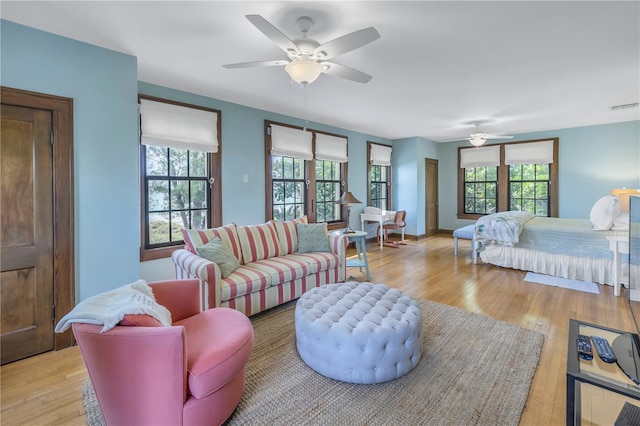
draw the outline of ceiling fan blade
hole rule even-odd
[[[339,55],[361,47],[380,38],[380,35],[374,27],[369,27],[337,38],[321,45],[314,49],[314,54],[320,59],[329,59]]]
[[[362,83],[366,83],[372,79],[372,76],[362,72],[346,66],[329,62],[321,62],[324,68],[323,73],[334,76]]]
[[[231,64],[223,65],[224,68],[232,69],[237,68],[248,68],[257,67],[280,66],[284,66],[290,62],[286,60],[271,60],[269,61],[259,61],[240,63]]]
[[[488,139],[511,139],[515,136],[503,135],[491,135],[490,134],[486,135],[487,140]]]
[[[295,43],[278,29],[260,15],[246,15],[246,18],[257,28],[285,52],[298,52],[299,50]]]

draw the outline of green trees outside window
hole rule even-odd
[[[377,207],[383,210],[390,208],[388,187],[389,179],[389,166],[370,165],[369,170],[369,183],[370,181],[369,195],[370,199],[369,206]]]
[[[486,167],[464,168],[464,212],[467,214],[488,214],[495,213],[497,209],[498,194],[497,190],[498,186],[498,169],[496,165],[492,167]]]
[[[207,153],[182,149],[169,148],[147,145],[144,150],[146,167],[145,176],[145,194],[147,238],[145,246],[149,248],[180,244],[184,241],[180,230],[184,228],[202,229],[208,227],[209,190],[209,181],[207,173],[209,166]]]
[[[276,220],[281,221],[290,220],[301,217],[304,213],[304,206],[306,182],[304,170],[304,160],[294,158],[279,156],[272,156],[272,217]]]

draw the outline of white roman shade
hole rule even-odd
[[[548,140],[548,141],[505,144],[505,165],[518,164],[548,164],[553,162],[554,140]]]
[[[469,168],[479,167],[500,166],[500,145],[490,146],[475,147],[473,148],[465,148],[460,150],[460,168]]]
[[[140,107],[141,121],[141,144],[193,150],[214,153],[218,152],[217,125],[217,113],[195,108],[190,108],[173,104],[141,99]]]
[[[344,163],[348,161],[347,150],[347,138],[334,136],[318,133],[316,133],[316,153],[315,157],[317,160],[330,161]]]
[[[313,160],[312,139],[312,133],[298,129],[271,124],[271,155],[276,156],[283,156],[307,160]]]
[[[392,148],[389,146],[374,144],[370,144],[370,159],[371,165],[384,166],[391,166],[391,158]]]

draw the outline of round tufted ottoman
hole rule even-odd
[[[401,377],[416,367],[420,360],[422,348],[422,313],[417,302],[399,291],[382,284],[347,282],[336,284],[328,284],[312,289],[301,296],[296,305],[295,316],[296,342],[299,355],[307,365],[322,375],[341,381],[364,384],[384,382]]]

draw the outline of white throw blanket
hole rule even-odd
[[[143,279],[86,299],[74,307],[72,311],[63,317],[56,326],[55,331],[61,333],[68,329],[74,322],[103,325],[101,332],[106,331],[116,326],[126,314],[146,314],[152,316],[164,326],[171,326],[171,315],[168,309],[156,302],[151,288]]]
[[[519,211],[507,211],[487,215],[482,217],[476,221],[474,239],[484,245],[493,244],[512,246],[518,243],[520,234],[524,227],[524,223],[536,216],[530,213]]]

